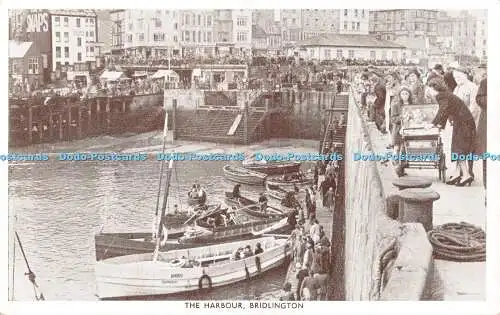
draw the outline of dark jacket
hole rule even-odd
[[[376,97],[375,101],[374,102],[374,107],[378,109],[383,109],[385,105],[386,93],[386,89],[385,85],[381,84],[382,83],[377,83],[375,86],[374,90]]]
[[[450,71],[449,71],[445,73],[443,78],[445,82],[445,83],[450,91],[453,92],[457,85],[457,84],[453,76],[453,73]]]

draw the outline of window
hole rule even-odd
[[[346,22],[344,22],[344,30],[347,30],[348,26],[348,23]]]
[[[176,36],[173,37],[174,42],[178,42],[178,37]]]
[[[131,34],[129,34],[127,39],[130,44],[133,40],[133,35]]]
[[[483,45],[486,45],[486,40],[483,40]]]
[[[359,32],[360,28],[360,22],[357,22],[356,25],[356,30],[358,30]]]
[[[344,16],[348,16],[348,10],[346,9],[344,9]]]
[[[191,32],[187,31],[185,33],[185,41],[188,42],[190,41],[190,33]]]
[[[399,56],[398,51],[392,51],[392,59],[395,60],[399,59]]]
[[[77,39],[77,46],[80,47],[82,46],[82,40],[79,36]]]
[[[201,31],[198,31],[198,42],[201,42]]]
[[[331,58],[331,53],[330,49],[325,49],[324,53],[324,57],[326,60],[330,60]]]
[[[343,51],[340,49],[338,49],[337,52],[337,59],[342,59],[343,57]]]
[[[401,22],[400,26],[400,30],[405,30],[405,23],[403,22]]]
[[[94,53],[94,47],[90,47],[90,52],[93,53]]]
[[[185,24],[188,25],[190,24],[190,15],[187,15],[186,13],[185,18]]]
[[[56,32],[56,42],[60,42],[61,40],[61,33],[60,32]]]
[[[238,32],[237,35],[237,41],[242,42],[248,41],[247,40],[247,33],[245,32]]]
[[[94,25],[94,19],[92,18],[89,19],[90,25]]]
[[[356,23],[354,22],[352,22],[351,27],[352,25],[352,30],[355,30],[356,26]]]
[[[292,25],[296,25],[296,18],[292,18]]]
[[[207,42],[212,42],[212,32],[207,32]]]
[[[418,31],[419,29],[419,24],[417,23],[415,23],[415,31]]]
[[[237,20],[237,25],[240,26],[246,26],[247,22],[247,21],[246,17],[238,17]],[[284,22],[286,25],[286,18],[284,18]]]
[[[192,31],[192,41],[195,42],[196,42],[196,31]]]
[[[283,18],[283,25],[287,25],[287,18]]]
[[[198,15],[197,19],[198,17],[198,25],[201,25],[201,15]]]
[[[89,37],[93,38],[94,36],[94,31],[90,31],[89,33]]]
[[[212,17],[211,16],[207,16],[207,26],[211,26],[212,24]]]
[[[484,50],[482,52],[484,58],[486,55],[486,50]]]
[[[385,60],[387,59],[387,51],[383,50],[385,51],[382,51],[382,59]]]
[[[362,18],[366,17],[365,16],[365,11],[363,8],[362,13]]]
[[[81,22],[80,18],[76,18],[76,27],[80,28],[81,26]]]
[[[65,58],[69,58],[69,47],[64,47],[64,56]]]
[[[349,50],[348,53],[348,55],[350,59],[354,59],[355,57],[355,51],[353,50]]]
[[[376,59],[376,51],[370,51],[370,58],[374,60]]]
[[[64,42],[67,43],[69,42],[69,33],[68,32],[64,32]]]
[[[155,21],[155,27],[157,28],[161,28],[162,24],[161,20],[158,18],[156,18]]]
[[[356,8],[354,11],[354,16],[357,17],[358,17],[358,11]]]
[[[65,27],[69,26],[69,18],[68,17],[64,17],[64,26],[67,26]]]
[[[133,29],[133,23],[129,23],[128,26],[129,31],[132,31]]]
[[[28,61],[28,73],[31,74],[39,74],[39,58],[35,57],[33,58],[29,58]]]
[[[80,61],[78,62],[82,61],[82,54],[83,53],[79,52],[77,54],[77,61]]]
[[[174,23],[174,30],[178,30],[178,23]]]
[[[139,41],[144,41],[144,33],[140,33],[139,36]]]
[[[55,26],[60,26],[60,17],[55,17],[54,20]]]

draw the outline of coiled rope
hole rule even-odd
[[[437,227],[428,233],[429,240],[433,246],[434,258],[459,262],[478,262],[486,260],[486,233],[480,228],[465,222],[458,223],[448,223]]]

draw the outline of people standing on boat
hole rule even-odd
[[[199,203],[201,204],[205,204],[206,202],[207,197],[206,193],[203,188],[202,190],[200,183],[196,185],[197,192],[197,196],[199,199]]]
[[[261,209],[262,210],[260,211],[265,213],[267,210],[267,206],[268,200],[265,194],[266,193],[261,193],[259,198],[258,201]]]
[[[191,191],[188,194],[188,196],[191,198],[195,198],[197,194],[198,193],[196,184],[193,184]]]
[[[243,254],[245,258],[248,257],[253,256],[253,252],[250,245],[247,245],[244,250],[243,253]]]
[[[333,212],[335,207],[335,193],[332,187],[330,187],[326,194],[325,198],[326,200],[326,205],[325,203],[326,208],[328,208],[330,212]]]
[[[236,184],[233,188],[232,194],[233,198],[240,198],[241,196],[240,190],[241,184]]]
[[[282,301],[295,301],[295,298],[293,292],[291,292],[292,286],[290,282],[286,282],[283,288],[283,291],[281,295],[279,300]]]
[[[263,253],[264,251],[261,246],[261,243],[257,243],[256,246],[254,253],[256,255]]]

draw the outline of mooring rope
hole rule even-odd
[[[480,262],[486,260],[486,233],[480,228],[465,222],[461,222],[459,223],[448,223],[437,227],[428,233],[429,238],[434,250],[434,256],[436,259],[440,259],[459,262]]]
[[[22,254],[24,258],[28,271],[28,272],[24,274],[27,275],[30,282],[32,283],[36,300],[41,301],[45,300],[43,293],[39,291],[40,289],[37,283],[36,282],[36,277],[35,273],[31,270],[26,256],[21,241],[17,232],[15,232],[16,237]]]

